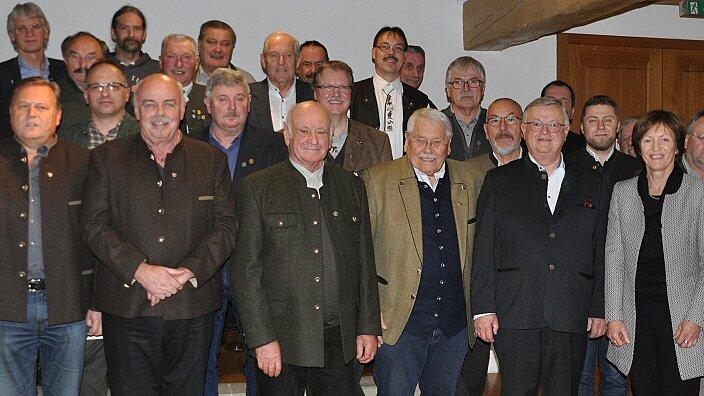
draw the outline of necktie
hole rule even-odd
[[[391,84],[387,84],[383,89],[383,91],[386,95],[384,115],[384,129],[387,134],[393,132],[394,126],[394,122],[393,115],[394,109],[393,104],[391,98],[391,92],[393,92],[394,88]]]

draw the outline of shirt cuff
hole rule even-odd
[[[495,313],[481,313],[483,314],[478,314],[473,316],[473,320],[475,320],[481,317],[482,317],[490,315],[495,315]]]

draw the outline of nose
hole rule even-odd
[[[286,63],[284,54],[280,54],[277,58],[277,64],[281,65],[285,65],[285,63]]]
[[[236,104],[234,98],[233,100],[229,100],[227,105],[227,109],[230,110],[235,110],[236,108]]]
[[[103,87],[102,91],[100,91],[100,93],[101,97],[105,97],[109,96],[109,89],[107,87]]]
[[[37,113],[36,108],[34,105],[31,105],[28,107],[27,114],[30,117],[35,117]]]
[[[175,66],[177,67],[181,67],[183,64],[182,59],[180,57],[176,57],[176,59]]]

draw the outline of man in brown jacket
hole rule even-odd
[[[161,73],[143,79],[135,93],[135,111],[140,123],[140,133],[105,143],[92,151],[83,215],[84,239],[100,261],[96,269],[95,308],[103,312],[103,332],[111,390],[114,395],[155,394],[202,394],[208,353],[213,326],[213,312],[220,307],[220,276],[218,271],[231,252],[236,226],[232,189],[226,156],[206,143],[183,137],[178,127],[185,108],[179,83]]]

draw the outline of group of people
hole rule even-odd
[[[110,29],[115,52],[89,32],[78,32],[62,41],[63,61],[45,57],[50,27],[41,9],[34,3],[17,4],[8,16],[7,31],[18,56],[0,64],[0,209],[0,285],[7,299],[0,309],[0,395],[37,394],[37,361],[44,395],[118,395],[217,395],[217,364],[226,313],[231,312],[246,350],[247,395],[359,395],[362,370],[371,363],[379,395],[412,395],[417,387],[427,395],[482,395],[492,343],[498,356],[502,394],[595,395],[594,371],[600,369],[600,395],[626,395],[629,385],[635,395],[697,395],[704,370],[704,344],[699,343],[704,310],[704,110],[694,115],[687,128],[669,111],[653,110],[642,116],[625,118],[612,98],[600,94],[587,100],[579,117],[580,132],[570,132],[576,98],[566,82],[552,80],[526,108],[507,96],[481,107],[488,76],[482,64],[470,56],[459,57],[448,66],[444,85],[449,105],[441,112],[420,89],[425,65],[424,49],[409,44],[400,27],[382,27],[371,44],[375,75],[355,82],[349,65],[329,58],[326,47],[315,39],[301,44],[290,33],[276,31],[265,38],[260,58],[266,78],[261,81],[231,63],[237,35],[226,22],[205,21],[196,39],[180,33],[164,37],[158,61],[141,50],[146,38],[147,20],[139,9],[126,5],[114,13]]]

